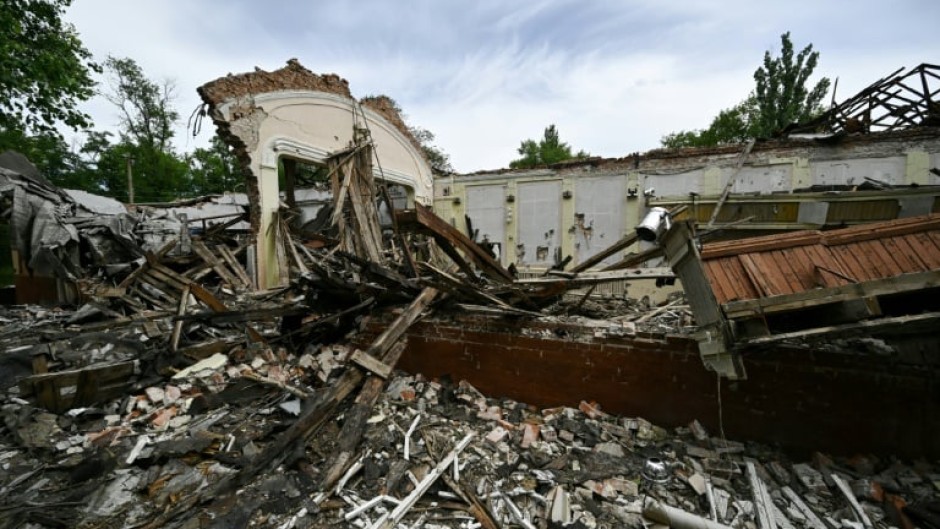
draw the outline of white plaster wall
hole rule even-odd
[[[260,289],[279,285],[287,278],[281,278],[277,263],[275,230],[270,229],[279,207],[277,168],[279,157],[286,156],[321,164],[333,153],[347,147],[353,138],[355,124],[369,126],[378,163],[373,164],[376,176],[383,176],[389,181],[409,187],[413,192],[413,200],[430,205],[433,200],[433,177],[430,168],[418,151],[402,133],[378,114],[367,108],[357,108],[352,100],[332,94],[308,91],[283,91],[256,95],[248,101],[241,99],[228,102],[220,109],[226,120],[233,124],[233,132],[240,135],[249,147],[252,172],[258,177],[260,222],[257,244],[257,281]],[[246,117],[234,114],[251,108],[257,108]]]
[[[732,193],[749,193],[768,194],[778,192],[787,192],[791,190],[792,164],[782,164],[780,165],[766,165],[753,167],[745,166],[734,176],[734,182],[732,186]],[[735,171],[733,167],[724,168],[725,175],[722,181],[726,182],[729,175]]]
[[[561,242],[562,180],[552,180],[550,181],[522,182],[517,185],[518,195],[516,200],[518,204],[518,244],[522,245],[522,249],[517,249],[517,261],[523,265],[547,266],[554,263],[555,253]],[[539,247],[544,248],[540,256]]]
[[[690,192],[701,193],[701,189],[704,170],[702,168],[674,174],[643,174],[643,185],[640,191],[642,193],[653,189],[653,196],[658,198],[667,197],[688,197]]]
[[[844,186],[859,185],[865,182],[865,178],[869,177],[893,185],[901,185],[905,184],[906,166],[906,157],[900,156],[896,157],[847,159],[827,161],[810,161],[810,168],[813,185],[822,186]]]
[[[277,92],[256,96],[253,102],[267,114],[258,128],[259,142],[251,154],[255,170],[276,165],[278,155],[286,154],[313,162],[322,162],[332,153],[347,147],[353,139],[353,130],[357,112],[351,100],[331,94],[316,92]],[[433,177],[430,168],[417,150],[402,133],[378,114],[363,107],[379,163],[374,168],[377,176],[383,174],[390,181],[406,185],[413,190],[415,201],[429,205],[433,199]]]
[[[940,172],[940,153],[931,153],[930,156],[930,161],[928,171],[927,179],[928,185],[940,185],[940,175],[930,172],[929,173],[929,169],[936,169]]]
[[[506,238],[506,186],[502,184],[482,185],[467,186],[466,190],[467,198],[467,215],[471,218],[473,228],[477,233],[477,241],[489,240],[489,242],[500,244],[499,257],[501,264],[507,265],[505,260],[507,243]]]
[[[616,175],[599,178],[578,178],[575,183],[575,215],[583,215],[583,228],[579,226],[579,219],[565,219],[572,222],[574,227],[574,243],[577,262],[582,262],[619,240],[624,234],[624,216],[622,212],[625,207],[626,199],[625,180],[623,176]],[[621,251],[604,260],[604,264],[612,264],[621,258]]]

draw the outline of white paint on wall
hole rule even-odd
[[[517,185],[518,195],[516,201],[518,205],[518,215],[517,262],[522,265],[549,266],[555,262],[555,254],[560,245],[561,238],[562,180],[551,180],[549,181],[522,182]]]
[[[823,161],[810,161],[810,167],[813,185],[820,186],[854,186],[864,184],[866,177],[892,185],[903,185],[905,181],[906,157],[900,156],[898,157],[874,158],[863,158]]]
[[[623,211],[626,200],[625,177],[620,175],[596,178],[578,178],[575,183],[575,216],[573,220],[575,250],[577,262],[582,262],[619,240],[624,234],[624,218]],[[603,264],[612,264],[621,258],[623,252],[619,252],[603,260]]]
[[[466,187],[467,201],[467,215],[471,218],[472,228],[476,232],[476,241],[488,241],[498,245],[501,264],[505,265],[506,245],[506,186],[501,184],[493,185],[475,185]]]

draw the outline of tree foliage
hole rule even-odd
[[[448,174],[454,172],[449,155],[435,144],[434,145],[435,136],[431,131],[417,126],[408,125],[408,129],[418,142],[429,164],[434,172],[441,174]]]
[[[756,103],[753,97],[750,97],[733,107],[723,110],[713,119],[708,128],[699,130],[681,131],[664,136],[661,140],[662,145],[667,148],[700,147],[712,146],[729,143],[740,143],[758,135],[751,117],[754,113]]]
[[[511,161],[510,168],[530,168],[542,165],[548,165],[571,159],[582,159],[590,156],[584,149],[572,154],[572,148],[566,143],[561,141],[556,125],[552,124],[545,128],[542,139],[538,141],[531,139],[522,141],[517,151],[521,158]]]
[[[139,146],[161,151],[170,151],[174,124],[180,117],[171,104],[175,96],[173,83],[168,80],[158,83],[147,78],[138,64],[132,59],[109,56],[105,63],[105,68],[108,73],[110,90],[104,94],[106,99],[118,108],[121,114],[121,137],[123,141],[135,143]]]
[[[449,155],[434,143],[435,135],[427,129],[409,123],[409,119],[397,101],[385,95],[369,95],[360,99],[360,103],[365,104],[378,102],[379,106],[388,105],[396,113],[407,130],[418,144],[432,170],[439,174],[448,174],[454,172]]]
[[[72,152],[61,136],[54,132],[44,131],[29,135],[18,129],[6,129],[0,128],[0,153],[10,149],[16,151],[27,157],[39,170],[46,177],[53,182],[60,182],[67,181],[81,166],[81,158]]]
[[[217,135],[212,138],[208,148],[197,148],[189,156],[191,183],[194,194],[199,195],[215,194],[235,190],[243,181],[235,155],[231,151],[230,147]]]
[[[174,94],[171,81],[156,82],[148,78],[134,59],[109,57],[105,62],[109,88],[101,95],[116,107],[120,116],[120,126],[116,136],[108,132],[89,130],[81,147],[75,157],[78,161],[73,171],[51,179],[58,185],[110,196],[123,201],[130,201],[128,172],[132,177],[135,202],[170,202],[178,199],[233,190],[237,182],[235,164],[227,146],[216,137],[208,148],[197,149],[188,156],[177,153],[173,146],[174,127],[180,116],[173,106]]]
[[[57,135],[54,126],[60,122],[76,130],[89,126],[89,117],[78,109],[78,104],[93,95],[94,82],[90,73],[101,70],[91,59],[91,53],[84,48],[73,27],[62,21],[63,10],[71,4],[71,0],[3,0],[0,4],[0,66],[0,127],[6,131],[19,131],[24,134],[36,133]]]
[[[813,50],[812,44],[808,45],[794,57],[794,51],[789,32],[781,35],[781,56],[776,58],[772,57],[769,51],[765,52],[763,63],[754,73],[756,110],[754,118],[756,131],[762,138],[780,131],[788,125],[806,120],[819,111],[821,103],[829,88],[830,82],[828,78],[823,77],[810,90],[805,86],[817,65],[819,53]]]
[[[101,94],[118,109],[120,114],[119,143],[111,144],[107,134],[91,134],[81,150],[96,161],[86,169],[95,172],[87,178],[85,183],[110,196],[123,200],[129,200],[128,172],[132,174],[135,202],[171,201],[191,194],[189,168],[185,160],[174,152],[172,147],[173,127],[179,117],[172,105],[174,95],[171,81],[158,83],[149,79],[133,59],[108,56],[104,65],[108,80],[108,90]]]
[[[829,88],[831,81],[823,76],[812,88],[807,88],[807,83],[818,63],[819,53],[809,44],[794,57],[794,50],[789,31],[781,36],[781,52],[779,57],[773,57],[769,51],[765,52],[763,63],[754,73],[755,88],[745,100],[731,108],[723,110],[713,119],[708,128],[699,130],[681,131],[664,136],[661,140],[663,146],[671,148],[711,146],[730,143],[739,143],[751,138],[768,138],[780,132],[788,125],[808,120],[821,111],[821,103]]]

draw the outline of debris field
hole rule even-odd
[[[4,310],[0,339],[0,528],[84,527],[260,527],[595,528],[669,526],[680,528],[819,529],[940,527],[940,468],[937,463],[871,455],[788,454],[777,448],[729,439],[694,422],[669,431],[638,417],[611,416],[587,394],[579,404],[543,409],[481,393],[465,381],[427,378],[394,370],[406,346],[408,326],[432,313],[473,310],[497,318],[571,318],[585,308],[628,336],[649,328],[685,333],[694,327],[685,300],[678,296],[655,308],[635,301],[613,316],[578,289],[615,278],[669,278],[672,272],[625,267],[604,272],[554,270],[539,278],[518,279],[475,242],[419,204],[381,224],[376,203],[382,201],[383,185],[373,179],[370,139],[364,132],[350,148],[333,156],[329,165],[334,203],[320,234],[302,236],[293,229],[289,210],[274,224],[288,285],[266,290],[254,290],[251,252],[243,234],[227,229],[248,218],[247,213],[223,220],[197,233],[177,217],[154,227],[160,215],[143,211],[109,214],[95,211],[35,176],[3,168],[0,195],[13,214],[14,248],[30,268],[75,288],[76,310],[30,306]],[[377,337],[365,331],[376,319],[384,324]]]

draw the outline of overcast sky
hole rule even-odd
[[[177,88],[177,108],[183,119],[176,137],[177,148],[187,151],[207,143],[214,130],[208,125],[196,139],[185,133],[186,119],[199,102],[195,87],[220,76],[261,68],[272,71],[294,57],[315,73],[335,73],[348,80],[354,97],[383,93],[398,101],[411,123],[431,130],[459,173],[507,167],[522,139],[540,137],[545,126],[556,123],[564,142],[595,155],[617,157],[658,147],[660,137],[676,130],[706,127],[717,112],[742,100],[753,87],[752,75],[767,50],[778,51],[782,32],[790,31],[797,50],[811,42],[821,54],[816,76],[839,77],[837,99],[842,100],[901,66],[913,67],[923,62],[940,63],[940,41],[935,37],[940,5],[936,0],[856,1],[523,0],[319,0],[187,0],[137,1],[75,0],[67,14],[87,48],[102,62],[108,54],[135,59],[152,80],[173,79]],[[114,128],[118,119],[114,109],[100,99],[85,106],[100,129]]]

